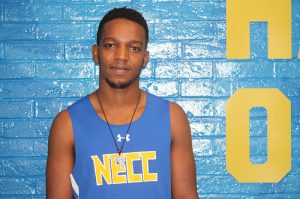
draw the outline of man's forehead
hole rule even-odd
[[[145,31],[143,27],[143,26],[136,22],[135,21],[124,18],[116,18],[106,22],[103,27],[103,31],[104,30],[108,28],[112,28],[110,27],[115,26],[125,25],[130,26],[132,28],[143,29],[141,30]]]
[[[103,28],[102,36],[101,40],[103,41],[105,39],[109,38],[117,40],[120,39],[125,39],[144,43],[146,39],[146,34],[144,28],[139,24],[133,21],[123,18],[117,18],[112,20],[111,20],[106,23]]]

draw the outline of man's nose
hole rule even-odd
[[[129,53],[129,49],[125,46],[118,46],[116,49],[115,54],[115,58],[116,60],[120,60],[127,61],[128,59]]]

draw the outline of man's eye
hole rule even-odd
[[[141,51],[141,48],[133,46],[129,48],[133,51]]]
[[[114,44],[109,43],[107,44],[103,44],[104,47],[109,48],[113,48],[114,46]]]

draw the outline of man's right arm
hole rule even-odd
[[[51,128],[48,143],[48,154],[46,174],[46,193],[48,199],[63,199],[72,198],[72,191],[70,178],[74,165],[75,158],[74,145],[74,140],[71,120],[68,111],[65,110],[59,113],[53,122]]]

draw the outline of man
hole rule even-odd
[[[92,54],[96,64],[99,64],[100,71],[99,80],[99,88],[94,92],[78,101],[57,115],[52,125],[49,140],[47,168],[47,195],[48,199],[71,198],[101,198],[105,199],[126,198],[131,199],[140,198],[145,199],[149,198],[154,199],[191,199],[198,198],[196,187],[195,164],[192,149],[190,127],[185,113],[177,104],[169,102],[139,89],[139,78],[142,68],[146,66],[150,55],[147,50],[148,36],[148,26],[142,15],[137,11],[127,8],[115,8],[105,15],[99,25],[97,36],[97,43],[92,48]]]

